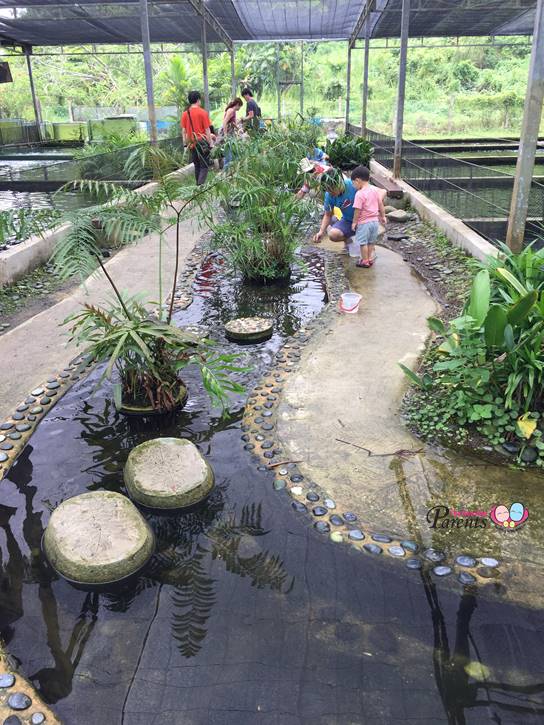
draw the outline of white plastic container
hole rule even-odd
[[[358,312],[360,301],[361,303],[362,297],[360,294],[352,292],[346,292],[341,295],[339,303],[339,307],[340,311],[349,314],[355,314]]]

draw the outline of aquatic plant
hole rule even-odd
[[[312,151],[317,139],[317,128],[300,118],[287,123],[274,125],[265,133],[251,140],[235,140],[232,147],[234,160],[226,174],[217,179],[214,194],[228,214],[227,221],[218,222],[212,209],[204,210],[203,216],[214,233],[214,246],[222,251],[232,266],[249,279],[270,280],[287,277],[295,259],[300,240],[300,233],[308,216],[308,206],[296,199],[292,193],[301,184],[300,160]]]
[[[196,363],[201,372],[203,383],[213,402],[226,406],[229,392],[243,392],[241,387],[227,376],[237,370],[233,357],[214,353],[212,341],[178,329],[172,322],[180,252],[180,226],[209,193],[209,187],[194,187],[172,172],[172,161],[163,150],[145,146],[131,157],[127,170],[137,176],[146,165],[152,167],[157,187],[149,194],[138,194],[111,183],[95,181],[77,181],[78,188],[110,200],[106,203],[74,212],[67,216],[71,226],[65,236],[57,243],[52,260],[60,276],[66,278],[77,275],[83,280],[98,269],[104,274],[112,289],[114,301],[109,307],[88,305],[65,321],[71,328],[72,341],[84,346],[84,354],[96,361],[108,363],[102,378],[110,378],[115,370],[120,378],[121,392],[116,401],[120,405],[134,407],[148,406],[157,411],[172,411],[185,399],[185,388],[178,376],[181,369],[191,363]],[[118,248],[133,243],[150,233],[157,234],[159,275],[159,304],[144,304],[139,298],[127,296],[120,291],[103,262],[98,237],[98,229]],[[162,254],[164,233],[173,228],[175,232],[175,258],[169,305],[163,306]]]

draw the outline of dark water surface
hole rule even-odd
[[[544,721],[544,630],[542,613],[501,601],[499,593],[475,591],[453,592],[423,572],[409,572],[398,562],[381,560],[332,542],[315,531],[306,517],[295,514],[285,493],[273,491],[271,474],[261,470],[242,446],[240,423],[243,400],[235,400],[233,417],[224,419],[210,409],[193,372],[185,375],[192,397],[177,421],[159,434],[191,438],[215,469],[217,487],[206,504],[198,510],[172,516],[147,515],[158,539],[157,554],[132,586],[118,592],[88,593],[75,589],[53,573],[41,556],[40,541],[52,509],[66,498],[85,491],[103,489],[123,491],[122,469],[131,447],[158,434],[115,413],[108,386],[96,391],[97,372],[72,388],[46,418],[0,488],[0,634],[26,674],[67,725],[121,724],[132,725],[249,725],[447,723],[540,723]],[[317,313],[325,302],[322,258],[312,253],[287,288],[247,288],[224,273],[219,257],[207,258],[195,285],[195,302],[177,317],[181,323],[205,323],[224,350],[238,350],[255,368],[243,376],[247,386],[254,385],[287,337]],[[232,317],[250,312],[269,313],[277,319],[276,334],[267,344],[239,348],[225,341],[220,324]]]

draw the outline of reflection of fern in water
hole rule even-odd
[[[286,588],[288,575],[280,558],[265,551],[247,553],[244,549],[258,538],[269,533],[262,525],[262,509],[260,504],[245,505],[237,517],[235,511],[223,520],[217,519],[224,505],[223,490],[218,486],[210,497],[205,508],[172,517],[150,517],[157,539],[157,552],[134,586],[121,592],[107,594],[107,608],[113,611],[127,611],[137,596],[143,591],[159,583],[170,588],[173,607],[172,632],[182,656],[187,658],[196,656],[202,647],[207,631],[207,623],[216,600],[214,582],[210,574],[211,561],[222,561],[227,572],[250,579],[251,585],[259,589],[269,588],[274,591],[287,593],[292,589],[294,578]],[[203,534],[207,536],[210,547],[197,543],[199,539],[204,542]]]
[[[214,584],[212,579],[206,575],[202,561],[209,552],[199,545],[192,557],[180,565],[176,578],[178,582],[172,594],[172,600],[175,610],[173,615],[172,634],[177,641],[179,650],[183,656],[187,658],[195,656],[200,650],[207,633],[206,624],[215,600]]]

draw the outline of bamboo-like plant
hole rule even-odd
[[[316,128],[301,119],[273,126],[266,133],[249,140],[234,140],[230,142],[234,160],[225,175],[217,180],[214,195],[228,213],[226,222],[218,223],[211,209],[202,209],[202,215],[214,233],[214,246],[223,252],[233,267],[239,271],[248,279],[272,280],[288,276],[300,244],[300,233],[308,214],[308,206],[295,198],[294,193],[302,181],[299,165],[300,160],[312,151],[317,141]]]
[[[77,187],[108,202],[68,214],[71,227],[54,251],[53,261],[60,276],[65,278],[77,275],[83,280],[98,269],[103,273],[111,286],[115,302],[107,308],[86,304],[82,310],[66,320],[71,326],[71,338],[79,345],[85,345],[85,354],[97,362],[108,362],[101,379],[110,378],[115,370],[120,378],[124,407],[150,407],[156,411],[171,411],[184,400],[185,389],[177,374],[189,363],[195,363],[200,369],[204,386],[214,403],[226,406],[229,392],[243,392],[243,388],[229,378],[229,373],[237,371],[233,356],[215,353],[211,341],[182,330],[172,324],[180,251],[180,224],[209,198],[212,182],[205,186],[193,187],[173,172],[171,160],[159,149],[147,147],[135,151],[126,164],[126,175],[137,178],[144,166],[152,168],[156,186],[149,194],[139,194],[108,182],[86,181],[77,182]],[[97,228],[108,237],[112,246],[121,247],[135,242],[146,234],[157,234],[159,271],[159,305],[153,306],[121,292],[103,262],[97,235]],[[163,307],[162,255],[164,234],[173,228],[175,232],[175,263],[169,305]]]

